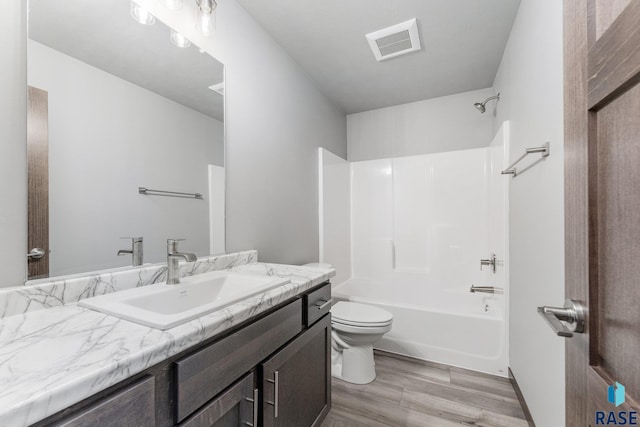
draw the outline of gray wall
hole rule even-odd
[[[563,87],[562,2],[555,0],[522,0],[493,88],[502,94],[497,110],[495,125],[497,131],[503,120],[511,120],[511,156],[514,161],[527,148],[541,145],[546,141],[551,141],[551,153],[549,157],[526,172],[512,179],[510,189],[510,365],[531,411],[536,425],[547,427],[564,427],[564,341],[553,333],[536,311],[538,305],[562,305],[564,298],[564,199],[563,176]]]
[[[489,146],[493,136],[492,121],[495,102],[489,103],[486,114],[481,114],[472,106],[476,102],[481,102],[494,93],[491,87],[457,94],[353,114],[347,116],[348,142],[348,161],[357,161],[425,154],[483,147]]]
[[[217,10],[217,35],[212,39],[203,39],[194,32],[192,11],[187,7],[175,13],[169,13],[154,0],[136,0],[155,12],[157,17],[183,32],[225,64],[226,82],[226,113],[227,223],[227,252],[251,248],[259,250],[259,260],[294,264],[318,260],[318,158],[317,147],[323,147],[341,156],[346,156],[346,119],[344,113],[333,105],[317,88],[315,84],[286,53],[253,19],[235,0],[220,1]]]
[[[26,94],[26,9],[21,1],[3,2],[0,18],[0,90],[0,153],[0,257],[1,263],[0,286],[7,286],[19,284],[24,280],[26,264]]]

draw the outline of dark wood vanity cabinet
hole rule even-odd
[[[296,297],[251,321],[242,324],[223,335],[182,353],[36,424],[38,426],[50,426],[187,427],[275,426],[296,427],[319,426],[331,407],[331,373],[330,356],[331,326],[328,302],[332,294],[328,281]]]
[[[237,331],[175,362],[176,394],[176,422],[180,422],[247,372],[253,369],[262,361],[297,335],[302,331],[302,310],[298,299]]]
[[[320,425],[331,407],[331,370],[330,350],[331,330],[330,315],[326,315],[294,340],[260,365],[262,373],[262,387],[263,423],[264,427],[280,426],[284,427]]]

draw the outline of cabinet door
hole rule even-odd
[[[258,414],[258,389],[254,387],[254,374],[250,373],[203,407],[192,416],[179,426],[182,427],[221,427],[258,426],[257,422]]]
[[[263,405],[263,423],[265,427],[277,426],[290,427],[306,427],[320,425],[330,408],[331,399],[330,350],[331,328],[329,313],[309,329],[261,365],[262,369]]]

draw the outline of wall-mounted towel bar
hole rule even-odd
[[[140,194],[149,195],[153,195],[173,197],[192,198],[199,199],[203,199],[202,193],[189,193],[168,191],[160,190],[156,190],[150,189],[143,187],[139,187],[138,190]]]
[[[517,171],[515,167],[520,161],[530,154],[538,153],[542,153],[542,158],[549,156],[550,152],[550,142],[546,142],[543,146],[530,148],[527,148],[524,154],[521,156],[508,167],[500,173],[503,174],[510,174],[515,177],[517,175]]]

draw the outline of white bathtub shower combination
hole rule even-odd
[[[509,123],[505,123],[490,146],[486,148],[399,158],[356,162],[350,163],[350,214],[351,278],[334,285],[334,297],[378,306],[393,313],[393,328],[377,343],[376,348],[419,358],[503,376],[507,376],[507,299],[508,295],[507,196],[509,177],[500,175],[507,157]],[[489,266],[480,271],[480,259],[489,259],[493,252],[499,261],[494,274]],[[493,287],[502,293],[470,293],[471,285]],[[321,254],[324,262],[335,263],[337,255],[325,250]],[[325,186],[324,193],[332,191],[331,187]]]

